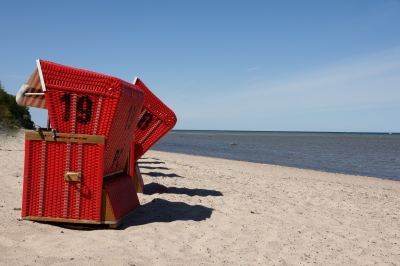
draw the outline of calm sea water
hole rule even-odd
[[[184,131],[176,130],[169,133],[151,149],[155,150],[220,158],[286,166],[330,172],[369,176],[400,181],[400,134],[378,133],[330,133],[296,132],[250,132],[228,131]]]

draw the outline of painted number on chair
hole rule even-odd
[[[65,122],[69,121],[70,117],[70,106],[71,94],[65,93],[61,98],[61,102],[63,102],[65,103],[65,107],[64,112],[63,119]]]
[[[124,149],[123,148],[121,149],[117,149],[114,156],[111,168],[114,169],[118,169],[119,164],[119,160],[122,153],[123,153]]]
[[[88,123],[91,119],[92,111],[92,100],[88,97],[90,96],[83,96],[79,98],[77,106],[77,111],[78,109],[79,114],[77,114],[77,119],[80,123],[84,124]]]
[[[92,113],[92,105],[93,103],[89,96],[82,96],[78,98],[76,109],[76,118],[78,122],[84,124],[88,123],[91,119]],[[65,103],[65,105],[63,117],[64,121],[66,122],[70,120],[71,106],[71,94],[69,93],[65,93],[61,98],[61,102]]]
[[[132,125],[134,118],[134,117],[136,110],[136,106],[133,106],[131,105],[128,112],[128,117],[125,124],[125,128],[123,129],[127,130],[125,129],[130,129]]]
[[[138,124],[138,128],[141,130],[143,130],[147,129],[147,128],[150,124],[152,120],[153,116],[153,115],[147,112],[146,112],[140,120]]]

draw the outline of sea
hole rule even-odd
[[[195,155],[277,165],[330,172],[366,176],[400,181],[400,133],[362,133],[344,132],[340,133],[322,132],[309,132],[231,131],[172,130],[153,146],[152,150]]]

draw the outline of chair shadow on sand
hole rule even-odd
[[[160,159],[154,158],[141,158],[138,162],[141,168],[142,168],[142,165],[145,164],[164,164],[166,163],[158,160]],[[151,159],[154,161],[142,161],[144,160],[148,160],[146,159]]]
[[[141,172],[142,175],[145,175],[153,177],[168,177],[172,178],[177,177],[182,178],[184,177],[173,173],[169,174],[167,174],[160,172]]]
[[[200,205],[195,205],[193,206],[183,202],[173,202],[163,199],[155,198],[152,201],[141,206],[140,212],[118,228],[119,229],[123,230],[131,226],[135,226],[158,222],[164,222],[166,223],[180,220],[181,221],[193,220],[194,221],[201,221],[210,218],[212,213],[213,209]],[[203,189],[194,189],[173,187],[169,187],[156,183],[151,183],[144,186],[145,195],[152,195],[157,193],[162,194],[184,194],[190,196],[199,196],[203,197],[210,196],[224,196],[220,191]]]
[[[202,221],[210,218],[214,209],[199,205],[192,205],[182,202],[173,202],[163,199],[157,198],[145,204],[141,205],[140,209],[137,214],[127,221],[122,224],[116,229],[112,230],[124,230],[132,226],[138,226],[158,222],[162,222],[167,223],[177,221],[187,221],[191,220],[196,221]],[[169,187],[156,183],[149,183],[144,186],[145,195],[162,194],[184,194],[190,196],[198,196],[202,197],[211,196],[224,196],[220,191],[203,189],[193,189],[187,188]],[[68,229],[87,231],[109,229],[107,225],[72,224],[45,222],[39,222]]]
[[[149,166],[145,164],[165,164],[165,162],[159,161],[140,161],[139,164],[139,166],[141,170],[145,169],[154,170],[170,170],[169,168],[160,166]],[[141,171],[143,175],[147,175],[153,177],[183,177],[176,174],[164,174],[166,173],[151,171],[153,172],[145,172]],[[153,158],[155,160],[159,160],[154,158]],[[144,159],[149,159],[147,158],[146,158]]]
[[[212,213],[213,209],[200,205],[195,205],[193,206],[183,202],[171,202],[167,200],[157,198],[152,200],[152,201],[141,206],[139,213],[123,224],[117,229],[123,230],[129,227],[134,226],[143,225],[147,224],[160,222],[167,223],[175,221],[186,221],[190,220],[197,221],[202,221],[210,218]]]
[[[160,170],[170,170],[170,168],[164,167],[158,167],[146,166],[140,165],[140,169],[146,169],[157,170],[155,169]]]
[[[169,178],[178,177],[183,178],[183,177],[174,173],[168,174],[160,172],[154,171],[146,172],[142,171],[145,169],[154,170],[170,170],[169,168],[160,166],[152,166],[142,165],[145,164],[165,164],[165,162],[159,161],[150,161],[152,162],[147,161],[145,162],[139,162],[139,167],[141,170],[141,174],[143,175],[147,175],[153,177],[171,177]]]
[[[220,191],[203,189],[191,189],[187,188],[169,187],[156,183],[149,183],[151,184],[146,184],[144,187],[144,191],[146,195],[152,195],[157,193],[162,194],[184,194],[190,196],[223,196],[223,195]]]

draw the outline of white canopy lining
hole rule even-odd
[[[46,89],[45,89],[43,77],[41,72],[40,61],[41,60],[37,60],[37,67],[28,79],[22,86],[16,96],[16,100],[19,105],[24,106],[28,106],[40,108],[47,109],[44,93]]]

